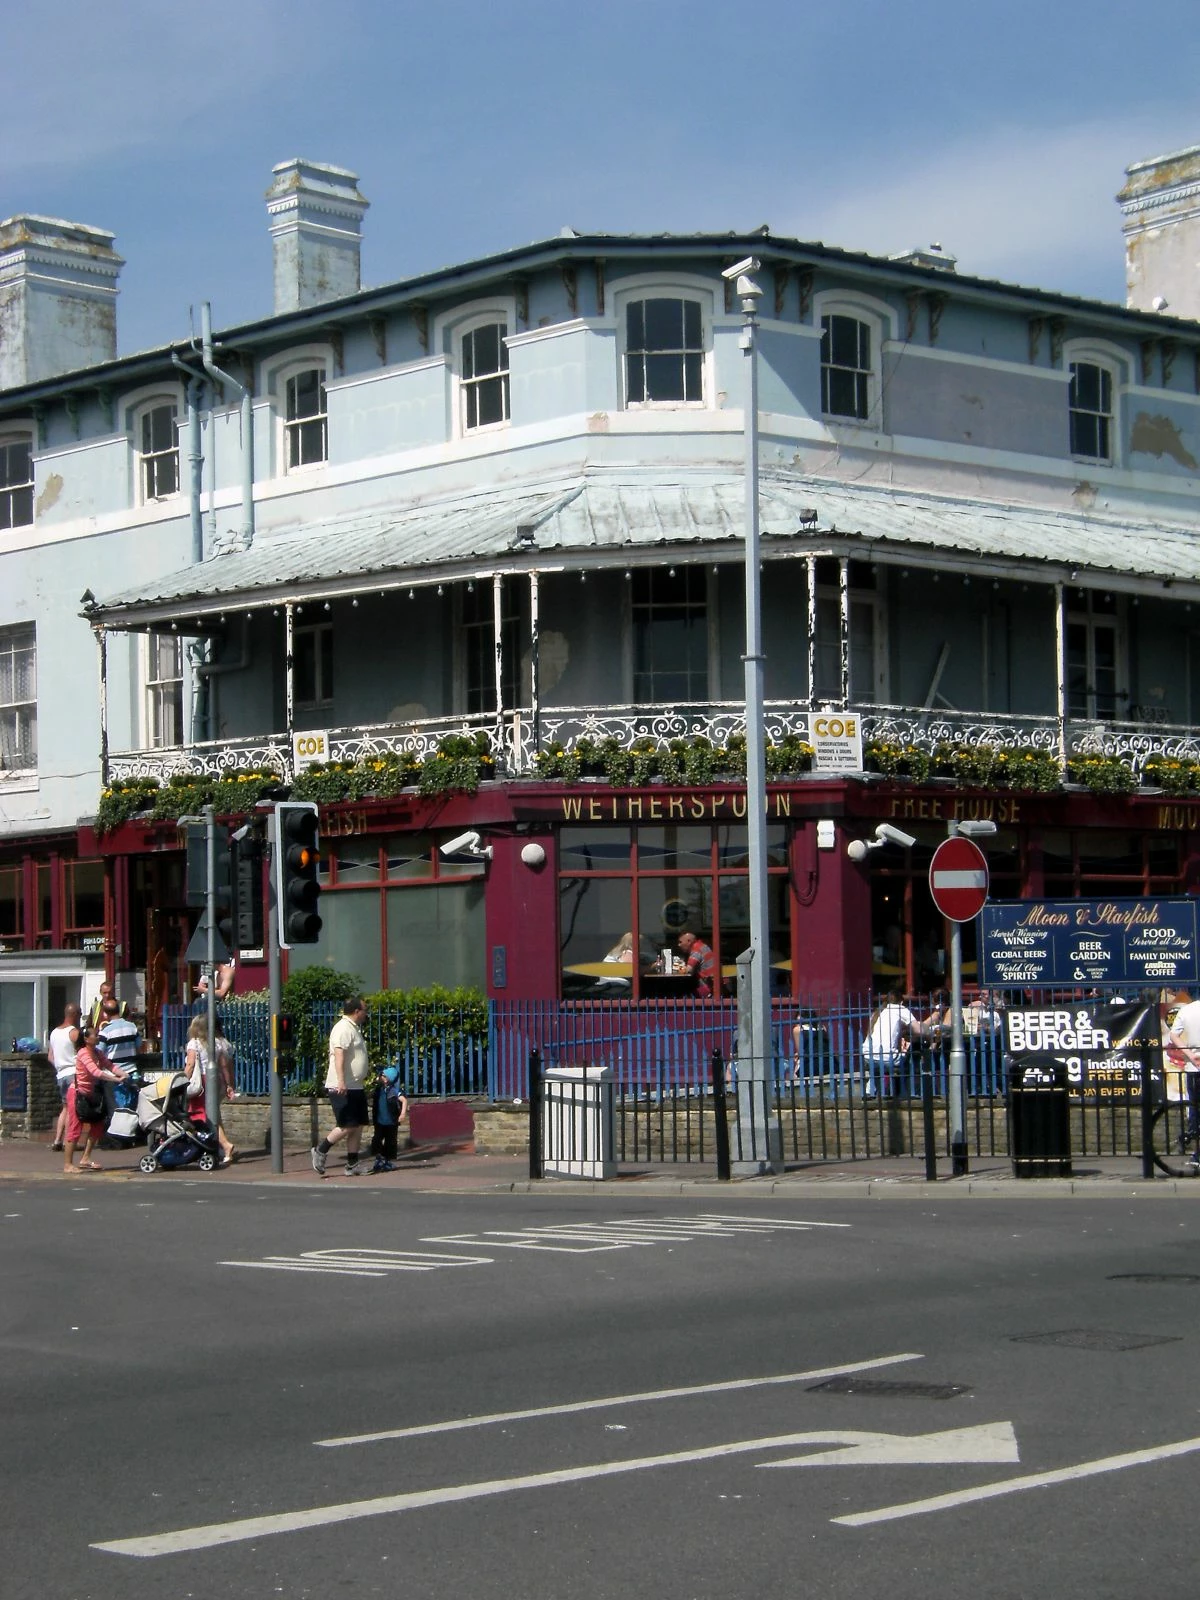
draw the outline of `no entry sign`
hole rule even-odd
[[[970,922],[980,913],[986,903],[989,879],[987,861],[981,850],[968,837],[954,836],[943,841],[934,852],[929,871],[930,890],[937,909],[948,919],[955,922]]]

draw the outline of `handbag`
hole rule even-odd
[[[75,1087],[75,1110],[78,1120],[82,1123],[92,1124],[103,1120],[106,1114],[105,1102],[103,1092],[99,1085],[88,1089],[83,1088],[77,1080]]]

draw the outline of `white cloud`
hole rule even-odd
[[[1185,145],[1196,127],[1131,117],[1055,129],[993,128],[977,139],[915,161],[898,150],[892,171],[875,170],[868,180],[842,182],[834,199],[827,189],[813,196],[813,204],[775,214],[772,231],[884,256],[935,241],[957,257],[960,272],[1073,293],[1123,298],[1123,252],[1120,211],[1114,199],[1129,163]]]

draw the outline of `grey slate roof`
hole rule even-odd
[[[100,600],[89,615],[112,626],[145,624],[169,616],[198,616],[286,599],[395,587],[492,570],[547,570],[631,559],[664,547],[714,550],[741,545],[744,521],[742,475],[694,470],[668,478],[652,471],[594,472],[534,485],[313,522],[299,532],[261,534],[251,549],[233,549]],[[1016,505],[921,494],[766,470],[759,481],[764,560],[783,553],[827,550],[1001,573],[1020,569],[1044,581],[1076,571],[1139,587],[1149,582],[1200,586],[1200,524],[1167,526],[1093,514],[1043,511]]]

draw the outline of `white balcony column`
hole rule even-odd
[[[284,609],[285,625],[285,703],[286,767],[289,777],[294,776],[292,772],[292,753],[294,749],[295,711],[294,660],[294,603],[287,602]]]
[[[839,558],[838,571],[839,615],[839,702],[841,709],[846,710],[850,704],[850,635],[851,631],[849,569],[849,559],[844,556]]]
[[[503,691],[504,669],[503,632],[503,574],[495,572],[492,579],[494,648],[494,677],[496,712],[495,745],[497,756],[501,755],[504,745],[504,714]]]
[[[529,574],[530,603],[530,691],[532,754],[535,758],[541,747],[540,711],[539,656],[540,605],[539,574],[535,570]]]
[[[817,630],[817,558],[812,554],[805,558],[807,582],[807,655],[808,689],[807,707],[810,712],[817,709],[816,687],[818,651]]]
[[[1056,710],[1058,757],[1064,776],[1066,772],[1067,749],[1066,637],[1067,633],[1064,584],[1060,581],[1054,584],[1055,622]]]
[[[98,650],[100,746],[99,750],[101,787],[107,788],[109,780],[108,694],[107,689],[107,631],[103,626],[94,629]]]

